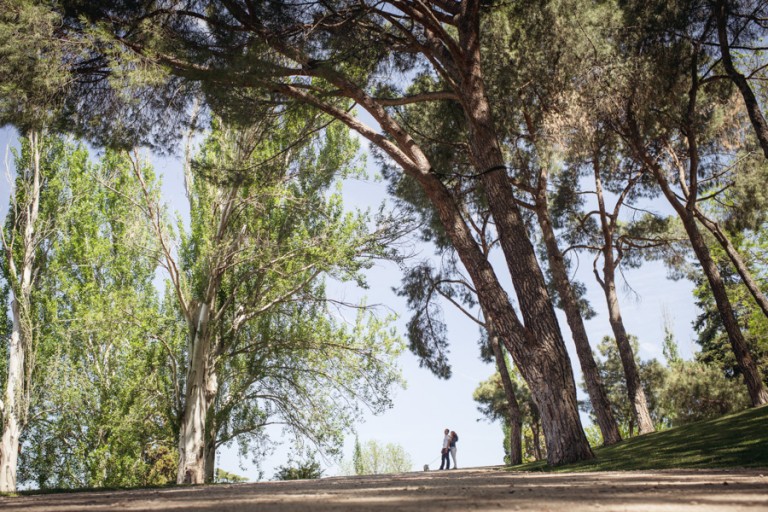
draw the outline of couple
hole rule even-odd
[[[450,431],[449,429],[445,429],[444,434],[443,446],[441,452],[442,456],[440,470],[446,469],[450,469],[450,462],[449,453],[453,460],[454,468],[455,470],[457,468],[456,461],[456,451],[457,453],[456,443],[458,440],[458,436],[455,431]]]

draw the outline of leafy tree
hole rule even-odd
[[[671,426],[677,426],[705,419],[710,419],[741,410],[749,406],[749,398],[744,388],[737,379],[727,378],[717,366],[697,361],[680,361],[671,365],[661,395],[661,406],[665,412],[665,421]]]
[[[240,483],[247,482],[248,478],[225,471],[219,468],[216,468],[215,481],[217,483]]]
[[[375,440],[370,440],[360,445],[359,455],[356,459],[353,454],[353,461],[351,465],[342,461],[341,468],[344,473],[350,475],[368,475],[387,474],[408,472],[412,470],[413,466],[412,460],[403,447],[398,444],[390,443],[384,444]]]
[[[360,402],[379,412],[390,404],[389,390],[401,380],[393,362],[401,346],[388,327],[389,320],[378,319],[362,304],[356,306],[360,312],[350,326],[333,318],[323,278],[365,284],[360,271],[371,266],[374,257],[391,257],[384,245],[401,235],[397,229],[385,227],[369,233],[367,215],[345,213],[339,195],[327,193],[338,173],[352,172],[355,148],[343,127],[317,115],[266,109],[260,123],[238,128],[216,120],[196,159],[188,161],[185,180],[191,213],[190,231],[181,231],[180,259],[176,258],[154,189],[144,186],[146,211],[153,225],[187,337],[187,346],[175,356],[180,365],[174,388],[179,390],[179,483],[212,480],[217,447],[237,441],[242,452],[258,453],[256,447],[268,442],[264,427],[279,422],[298,438],[307,438],[326,451],[338,450],[344,433],[360,414]],[[143,163],[134,161],[134,172],[143,184]]]
[[[61,140],[39,130],[31,129],[21,143],[21,151],[15,154],[14,160],[16,175],[15,185],[8,214],[0,231],[0,242],[2,246],[2,258],[0,262],[0,275],[3,289],[11,292],[11,323],[9,336],[3,339],[3,361],[6,365],[2,372],[2,397],[0,401],[0,493],[16,490],[18,457],[21,437],[29,421],[29,410],[33,397],[39,347],[39,332],[44,322],[37,304],[45,298],[38,295],[39,280],[46,263],[48,249],[60,212],[61,199],[58,175],[65,163],[64,145]]]
[[[285,466],[279,466],[274,476],[275,480],[294,480],[317,479],[321,478],[323,473],[319,462],[315,460],[314,456],[312,456],[302,461],[291,461]]]
[[[480,383],[473,393],[473,398],[478,404],[478,409],[489,421],[501,420],[504,434],[504,443],[505,463],[516,464],[533,460],[543,460],[546,456],[546,447],[542,445],[542,438],[541,419],[536,405],[527,387],[516,372],[511,372],[512,381],[517,402],[519,406],[520,419],[510,417],[508,402],[500,374],[497,372],[487,380]],[[520,433],[523,439],[514,439],[512,425],[513,421],[519,421],[522,427]],[[521,441],[522,447],[520,460],[515,460],[513,443]]]
[[[121,486],[165,483],[163,470],[156,465],[164,463],[163,450],[172,446],[171,418],[161,414],[166,405],[157,381],[164,370],[165,350],[151,334],[159,320],[156,293],[153,283],[156,266],[152,238],[143,216],[133,205],[141,198],[139,184],[132,176],[130,161],[125,154],[107,151],[97,164],[91,164],[83,146],[66,144],[66,168],[61,169],[62,196],[69,198],[60,219],[61,226],[51,241],[47,268],[40,279],[41,315],[46,321],[40,328],[41,360],[47,368],[38,378],[38,392],[32,411],[35,421],[28,432],[22,456],[22,478],[42,488]]]
[[[551,464],[592,457],[580,424],[571,367],[543,276],[507,176],[498,132],[493,119],[485,87],[480,33],[487,30],[484,15],[496,7],[474,0],[459,3],[380,2],[218,3],[211,10],[207,2],[157,11],[153,2],[124,4],[67,2],[65,25],[73,37],[97,26],[105,48],[115,48],[116,59],[102,50],[89,60],[92,66],[79,68],[87,78],[78,83],[90,103],[80,110],[83,118],[93,118],[94,106],[110,105],[112,115],[97,118],[101,121],[118,117],[114,99],[117,95],[103,77],[121,74],[121,57],[130,69],[145,69],[155,73],[169,92],[174,80],[201,86],[207,103],[224,116],[241,119],[252,113],[253,98],[241,92],[257,89],[270,100],[310,105],[346,124],[382,150],[415,181],[436,210],[442,226],[470,276],[483,310],[493,318],[501,341],[506,344],[541,407]],[[398,121],[399,106],[434,101],[455,102],[467,126],[462,142],[468,146],[472,173],[461,178],[480,184],[484,201],[497,226],[504,262],[511,274],[523,320],[519,318],[471,230],[444,172],[432,163],[407,126]],[[437,87],[414,94],[403,94],[390,72],[406,73],[418,65]],[[369,113],[384,133],[365,124],[347,111],[352,101]],[[176,113],[184,109],[172,103],[179,95],[167,96]],[[122,91],[122,80],[112,81]],[[315,28],[304,30],[309,22]]]

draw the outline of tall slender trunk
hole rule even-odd
[[[3,422],[2,439],[0,445],[0,492],[14,492],[16,488],[16,478],[20,437],[22,429],[22,416],[24,404],[24,376],[25,352],[21,338],[20,328],[18,328],[20,315],[18,301],[14,300],[12,304],[13,316],[13,328],[10,340],[10,344],[7,381],[4,395]]]
[[[687,191],[687,203],[683,204],[672,189],[664,172],[656,160],[650,157],[644,150],[634,118],[630,116],[633,149],[653,174],[664,195],[680,217],[697,258],[707,279],[739,368],[742,374],[749,393],[752,405],[757,406],[768,404],[768,395],[759,370],[749,350],[728,297],[725,284],[700,231],[694,214],[695,198],[695,187],[691,186]]]
[[[509,456],[511,465],[517,465],[522,463],[522,414],[515,393],[515,388],[512,382],[503,352],[497,337],[493,332],[490,319],[486,317],[486,321],[488,324],[489,338],[498,371],[500,375],[508,406],[508,417],[510,429],[510,437]]]
[[[621,314],[615,280],[615,271],[617,264],[614,255],[614,234],[615,218],[609,217],[606,210],[597,156],[593,163],[597,198],[603,237],[603,275],[602,280],[595,268],[595,275],[605,294],[609,315],[609,321],[616,341],[626,380],[628,397],[638,429],[640,435],[655,431],[648,407],[635,359],[635,355],[630,343]]]
[[[740,370],[742,374],[749,393],[752,405],[757,406],[768,404],[768,394],[757,366],[750,352],[742,333],[728,296],[724,281],[700,232],[693,213],[678,201],[664,176],[659,168],[655,167],[654,172],[666,197],[675,209],[682,220],[695,254],[710,285],[718,310]]]
[[[194,314],[194,325],[189,325],[190,337],[185,399],[179,438],[179,464],[177,478],[178,484],[199,484],[205,482],[206,438],[207,415],[217,390],[217,384],[213,370],[212,343],[210,329],[210,307],[206,304],[200,304]]]
[[[536,213],[538,221],[546,247],[550,270],[572,335],[590,400],[599,427],[603,438],[604,445],[611,445],[621,441],[621,436],[591,348],[579,305],[569,279],[563,255],[557,243],[552,223],[549,214],[546,195],[546,187],[540,187],[541,192],[536,202]]]
[[[31,130],[28,135],[32,160],[30,169],[18,170],[25,174],[23,182],[27,188],[23,205],[18,206],[18,218],[22,220],[21,232],[20,267],[15,259],[16,247],[5,245],[8,240],[4,239],[3,249],[13,297],[11,305],[13,325],[8,350],[8,366],[6,383],[0,410],[2,421],[2,436],[0,440],[0,492],[14,492],[16,488],[16,479],[21,436],[25,425],[29,406],[30,383],[34,364],[34,344],[31,311],[31,294],[39,233],[37,229],[41,188],[40,145],[41,133]]]
[[[768,317],[768,298],[761,290],[738,251],[733,245],[730,239],[717,222],[713,221],[707,217],[696,207],[694,214],[704,227],[710,231],[723,248],[758,306],[766,317]]]
[[[457,24],[459,45],[462,50],[462,58],[454,63],[459,71],[458,84],[459,94],[468,127],[468,142],[471,158],[476,169],[498,232],[499,238],[523,317],[525,333],[521,344],[513,344],[511,338],[503,338],[529,386],[540,412],[547,445],[547,458],[551,465],[592,458],[593,456],[581,424],[572,369],[555,313],[538,260],[506,174],[503,158],[483,78],[480,47],[480,1],[462,2]],[[537,346],[535,350],[530,340],[535,340]],[[493,314],[494,323],[500,316]]]
[[[442,182],[433,173],[422,173],[416,175],[435,208],[455,249],[477,289],[480,305],[487,316],[493,319],[493,328],[512,356],[531,390],[534,399],[540,408],[548,450],[548,461],[552,464],[560,464],[593,457],[583,432],[577,410],[573,377],[562,338],[559,345],[550,337],[544,336],[544,330],[522,325],[492,267],[472,236],[453,197]],[[535,293],[542,293],[541,289],[531,290],[531,300],[536,300]]]

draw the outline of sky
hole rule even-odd
[[[417,358],[407,351],[398,359],[408,387],[395,392],[393,407],[379,416],[367,414],[364,422],[355,426],[361,442],[372,440],[401,445],[411,458],[414,470],[421,470],[423,466],[438,467],[444,428],[455,430],[459,435],[457,462],[459,468],[503,464],[503,436],[500,423],[489,423],[477,410],[472,394],[477,385],[495,372],[493,365],[484,363],[479,359],[478,326],[462,314],[446,305],[445,316],[450,344],[450,362],[454,375],[448,380],[439,379],[425,369],[419,367]],[[622,312],[628,332],[638,337],[640,359],[662,358],[662,342],[664,335],[664,315],[669,319],[682,356],[689,359],[695,350],[692,322],[698,313],[693,300],[691,282],[668,280],[662,263],[646,263],[641,268],[625,271],[619,288]],[[398,313],[397,330],[404,337],[409,314],[404,299],[393,292],[402,276],[396,265],[382,262],[367,272],[368,290],[360,290],[345,286],[334,290],[346,299],[366,297],[368,304],[381,304],[382,310]],[[611,334],[604,297],[591,272],[591,257],[583,258],[574,276],[587,285],[587,298],[598,315],[585,323],[593,348],[605,336]],[[385,182],[371,178],[347,180],[342,187],[346,208],[376,209],[387,198]],[[163,175],[163,195],[172,208],[187,216],[181,167],[177,158],[153,158],[154,169]],[[217,456],[217,467],[246,477],[253,481],[259,478],[259,469],[249,462],[239,460],[235,449],[223,448]],[[11,188],[6,172],[6,148],[14,143],[16,135],[10,128],[0,130],[0,149],[3,155],[3,169],[0,178],[0,216],[5,217]],[[288,462],[289,453],[287,443],[274,451],[262,464],[263,479],[271,479],[276,468]],[[581,374],[564,315],[558,310],[558,317],[575,372],[577,385],[581,380]],[[340,468],[334,461],[321,459],[326,477],[338,474]],[[431,257],[434,252],[431,246],[422,243],[416,249],[416,260]],[[496,265],[497,271],[512,296],[511,283],[502,266]],[[351,459],[354,436],[349,436],[343,453],[347,459]],[[370,175],[378,172],[372,165],[372,158],[368,158]],[[585,400],[586,396],[579,388],[579,398]],[[582,413],[582,422],[588,423],[588,418]],[[280,430],[271,432],[279,439]]]

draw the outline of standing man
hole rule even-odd
[[[450,444],[451,440],[450,431],[447,427],[444,432],[444,438],[441,453],[442,456],[440,470],[446,469],[450,469],[450,455],[449,457],[450,449]]]

